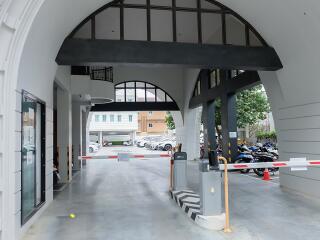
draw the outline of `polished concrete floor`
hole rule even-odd
[[[128,162],[118,162],[114,160],[91,160],[83,170],[65,190],[59,193],[52,204],[26,234],[24,240],[55,240],[59,239],[78,240],[184,240],[192,239],[199,240],[213,240],[228,239],[241,240],[260,239],[267,240],[282,239],[294,240],[302,239],[315,240],[320,238],[320,204],[311,199],[295,194],[282,191],[276,183],[262,181],[258,179],[238,174],[231,174],[231,221],[233,233],[227,235],[222,232],[216,232],[203,229],[194,224],[170,198],[168,192],[169,159],[154,159],[152,160],[132,160]],[[197,167],[196,163],[190,163],[188,170],[190,187],[197,191],[198,185]],[[77,214],[75,219],[68,218],[70,213]]]

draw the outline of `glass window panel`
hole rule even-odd
[[[127,82],[126,85],[127,88],[134,88],[135,87],[135,83],[133,82]]]
[[[197,86],[197,95],[200,95],[201,93],[201,83],[198,79]]]
[[[196,8],[197,6],[197,1],[195,0],[176,0],[176,6],[179,7],[183,7]]]
[[[120,84],[119,84],[115,87],[118,88],[124,88],[124,83]]]
[[[91,21],[89,21],[81,27],[76,33],[74,36],[74,38],[85,39],[91,39]]]
[[[222,25],[221,14],[209,13],[202,13],[202,37],[203,43],[212,44],[222,44]]]
[[[178,42],[194,43],[198,43],[198,35],[197,18],[197,14],[193,12],[178,12],[176,13],[177,17],[177,38]]]
[[[155,89],[147,89],[147,102],[155,102]]]
[[[245,34],[245,25],[237,19],[237,18],[230,14],[227,14],[226,17],[226,28],[227,44],[239,45],[244,46],[246,45]]]
[[[110,122],[114,122],[114,115],[110,115]]]
[[[135,89],[126,89],[126,102],[134,102],[135,100]]]
[[[249,32],[250,46],[263,46],[263,44],[261,42],[251,30]]]
[[[212,88],[216,87],[216,71],[215,70],[211,72],[210,79],[210,88]]]
[[[173,102],[172,98],[168,95],[167,96],[167,102]]]
[[[124,39],[127,40],[147,40],[147,23],[146,10],[142,9],[125,8],[124,11]]]
[[[151,5],[160,6],[170,6],[171,8],[172,4],[172,0],[152,0],[150,1]]]
[[[117,116],[117,121],[120,122],[122,122],[122,116],[120,115]]]
[[[199,95],[197,95],[198,93],[197,87],[196,86],[193,93],[194,98],[195,97]]]
[[[125,100],[125,90],[123,89],[116,89],[116,102],[124,102]]]
[[[161,10],[151,10],[151,37],[152,41],[161,41],[172,42],[173,38],[172,21],[172,13],[171,11]],[[158,30],[161,29],[161,31]]]
[[[136,87],[139,88],[145,88],[145,83],[141,82],[136,82]]]
[[[231,70],[231,78],[236,77],[238,74],[238,70]]]
[[[102,116],[102,121],[105,122],[107,121],[107,116],[105,115]]]
[[[146,0],[124,0],[124,3],[127,4],[141,4],[145,5],[146,4]]]
[[[213,9],[217,10],[221,9],[220,7],[216,6],[216,5],[209,2],[205,0],[201,0],[201,8],[204,9]]]
[[[108,8],[97,15],[96,15],[95,19],[96,27],[96,38],[99,39],[113,39],[117,40],[120,39],[120,9],[118,8]]]
[[[137,95],[136,99],[137,97],[136,101],[139,102],[145,102],[145,90],[143,89],[136,89],[136,97]]]
[[[165,102],[165,95],[166,95],[164,91],[160,89],[157,89],[157,97],[156,101],[159,102]]]
[[[220,70],[217,69],[216,71],[217,77],[216,75],[217,79],[217,86],[219,86],[221,81]]]
[[[150,84],[146,84],[146,87],[149,88],[155,88],[155,86]]]

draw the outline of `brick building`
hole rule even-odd
[[[160,134],[167,133],[167,126],[165,120],[166,112],[154,111],[150,111],[148,112],[139,112],[138,117],[138,129],[137,134],[141,135],[152,134]]]

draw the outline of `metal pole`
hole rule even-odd
[[[219,155],[218,160],[222,160],[224,163],[224,183],[225,201],[225,213],[226,217],[224,231],[226,233],[230,233],[232,232],[230,227],[229,210],[229,202],[228,185],[228,171],[227,166],[228,162],[226,159],[226,158],[220,156]]]

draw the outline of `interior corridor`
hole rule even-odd
[[[277,184],[263,181],[235,173],[231,175],[231,222],[234,232],[226,235],[222,232],[216,232],[203,229],[191,221],[185,214],[170,198],[168,193],[169,159],[140,160],[136,159],[128,162],[118,162],[114,160],[90,160],[82,171],[65,190],[59,193],[51,205],[26,234],[24,240],[54,240],[58,239],[81,240],[136,240],[154,240],[167,239],[182,240],[189,239],[206,240],[235,239],[239,240],[274,239],[317,239],[320,234],[320,227],[316,225],[320,218],[319,208],[320,204],[291,193],[283,192]],[[189,184],[197,191],[197,165],[194,161],[189,166]],[[77,214],[75,219],[68,218],[70,213]]]

